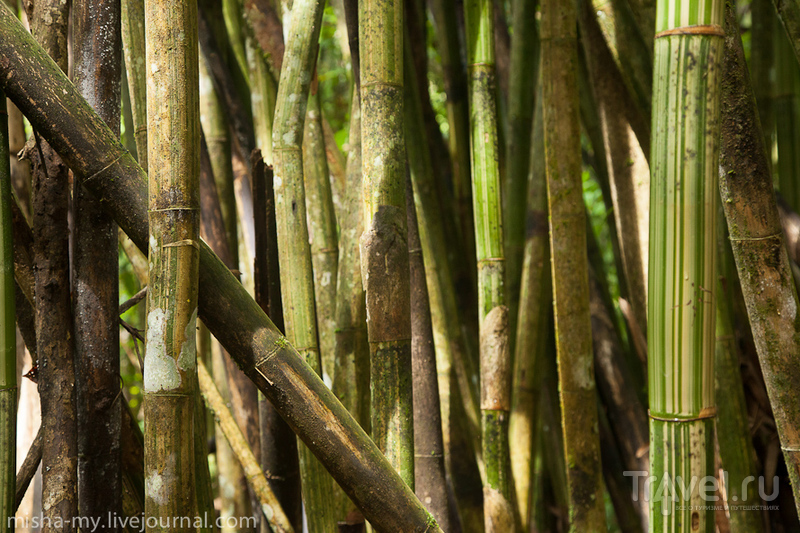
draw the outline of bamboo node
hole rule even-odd
[[[172,247],[176,247],[191,246],[199,250],[199,243],[195,240],[189,239],[185,239],[171,243],[162,245],[162,248]]]
[[[755,241],[762,241],[774,239],[780,239],[782,236],[782,232],[778,232],[773,234],[761,237],[736,237],[730,236],[729,239],[736,242]]]
[[[655,38],[667,37],[677,35],[704,35],[725,37],[724,29],[720,26],[715,24],[710,25],[695,25],[673,28],[656,33]]]
[[[0,387],[0,392],[11,391],[18,389],[18,386],[14,385],[16,386],[2,387]]]
[[[716,417],[717,411],[716,407],[704,407],[696,417],[665,417],[652,414],[648,408],[648,415],[650,419],[668,422],[689,422],[708,419]]]
[[[126,150],[124,150],[114,160],[104,167],[98,171],[88,177],[84,178],[83,183],[88,183],[93,180],[97,178],[102,176],[106,171],[112,167],[117,163],[124,157],[130,153]]]

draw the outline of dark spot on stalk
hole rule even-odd
[[[297,205],[295,200],[293,200],[292,203],[292,212],[295,213],[297,208]]]

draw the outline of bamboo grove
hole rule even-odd
[[[133,0],[4,0],[0,6],[0,531],[407,532],[786,532],[800,530],[800,322],[800,4],[795,0]]]

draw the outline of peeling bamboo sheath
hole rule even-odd
[[[7,524],[8,519],[15,515],[16,416],[17,408],[16,358],[15,300],[13,248],[11,225],[11,176],[9,163],[8,122],[5,94],[0,89],[0,451],[0,511],[0,524]]]
[[[648,360],[651,442],[650,454],[651,474],[657,477],[651,486],[651,531],[714,531],[714,511],[705,510],[699,489],[681,498],[673,498],[674,491],[656,489],[663,483],[675,483],[676,477],[701,479],[714,473],[714,421],[716,413],[714,401],[715,278],[719,104],[719,92],[722,70],[723,0],[681,0],[673,3],[660,0],[657,10],[655,51],[651,175],[651,231],[650,246]]]
[[[149,281],[144,378],[145,442],[145,515],[150,517],[166,518],[196,516],[194,437],[194,414],[196,373],[196,325],[198,298],[199,238],[199,157],[199,92],[197,33],[197,6],[195,0],[166,2],[146,0],[145,5],[148,121],[148,159],[151,170],[149,184]],[[187,531],[191,529],[182,521],[173,531]]]
[[[408,248],[405,192],[406,156],[403,124],[403,4],[400,0],[361,0],[359,4],[360,82],[362,122],[363,228],[360,244],[362,278],[366,296],[368,337],[371,357],[371,429],[373,439],[409,486],[414,487],[414,454],[411,364],[411,334]]]

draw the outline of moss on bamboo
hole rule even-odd
[[[606,525],[603,502],[596,400],[592,355],[584,207],[582,197],[580,162],[580,137],[578,116],[576,6],[571,1],[566,5],[554,0],[546,0],[542,6],[542,25],[541,29],[546,161],[550,218],[550,236],[561,408],[567,471],[570,525],[571,531],[605,531]]]
[[[797,407],[800,403],[800,391],[796,385],[800,378],[798,366],[792,354],[800,352],[800,329],[797,318],[798,299],[783,241],[783,235],[774,195],[769,163],[764,147],[746,64],[733,8],[728,4],[725,20],[726,33],[722,88],[722,127],[720,167],[720,192],[730,234],[730,238],[754,339],[771,404],[796,503],[800,501],[800,416]]]
[[[413,423],[411,372],[411,331],[405,191],[406,158],[403,125],[403,3],[397,0],[388,1],[366,0],[359,4],[360,78],[362,125],[363,217],[364,229],[360,242],[362,276],[366,297],[368,337],[370,343],[372,406],[371,432],[374,440],[410,487],[414,484]]]

